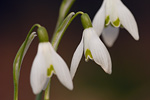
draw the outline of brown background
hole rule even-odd
[[[150,15],[149,11],[150,9],[148,0],[122,0],[126,6],[130,9],[135,17],[138,24],[140,36],[140,40],[136,41],[132,38],[126,30],[121,29],[119,37],[112,48],[108,48],[109,52],[110,52],[113,64],[113,71],[112,75],[109,75],[104,72],[100,66],[96,65],[93,61],[85,62],[83,57],[82,59],[75,77],[73,81],[74,83],[74,90],[72,91],[67,90],[58,80],[56,76],[52,76],[51,91],[51,95],[50,100],[150,100],[150,36],[149,27],[150,19],[149,21]],[[51,38],[57,19],[59,7],[61,0],[26,0],[22,1],[18,0],[1,0],[0,3],[0,53],[0,100],[13,100],[13,75],[12,70],[13,60],[19,48],[33,24],[38,23],[46,27],[49,33],[50,38]],[[80,17],[77,17],[69,27],[64,36],[61,42],[59,47],[58,52],[64,59],[69,67],[71,60],[72,56],[81,38],[83,29],[80,22]],[[19,84],[19,100],[34,100],[35,96],[32,92],[29,81],[31,65],[33,60],[36,53],[38,42],[37,37],[33,42],[29,50],[26,55],[22,66]],[[83,11],[88,13],[92,19],[95,14],[99,8],[103,0],[76,0],[76,1],[71,10],[75,12],[79,11]]]

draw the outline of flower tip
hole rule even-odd
[[[40,93],[42,90],[32,89],[34,94],[36,95]]]
[[[103,66],[102,65],[103,70],[108,74],[111,74],[112,72],[112,66],[110,62],[109,65],[105,66],[107,65]]]
[[[110,68],[106,69],[103,70],[108,74],[112,74],[112,69]]]
[[[110,70],[105,73],[112,74],[112,70]]]
[[[74,76],[75,75],[71,72],[70,72],[72,80],[73,80]]]
[[[139,40],[139,35],[134,39],[137,41]]]
[[[68,88],[68,89],[72,91],[73,89],[73,85]]]
[[[72,90],[73,90],[73,83],[71,81],[71,84],[68,84],[66,85],[67,89]]]
[[[133,38],[137,41],[139,40],[139,36],[138,32],[134,32],[137,33],[133,35],[131,34]]]
[[[107,46],[107,47],[111,48],[112,47],[114,43],[109,43],[105,42],[105,43]]]

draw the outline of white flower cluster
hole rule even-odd
[[[43,89],[45,89],[50,78],[53,74],[57,75],[57,76],[61,83],[69,89],[71,90],[73,89],[73,85],[72,80],[74,76],[82,56],[84,51],[85,59],[87,61],[90,59],[94,61],[96,63],[101,66],[106,73],[111,74],[112,70],[112,66],[111,59],[110,55],[107,49],[99,37],[102,34],[104,41],[108,46],[112,46],[116,39],[118,35],[119,31],[119,27],[122,26],[132,35],[135,40],[139,39],[137,24],[132,14],[129,10],[121,1],[122,0],[104,0],[102,5],[101,7],[95,16],[92,23],[92,26],[84,29],[81,41],[76,50],[73,56],[71,64],[70,71],[69,70],[66,63],[65,62],[56,52],[53,48],[50,42],[43,42],[39,43],[38,50],[37,54],[33,62],[32,68],[31,71],[31,75],[30,79],[32,88],[34,93],[36,94],[40,93]]]

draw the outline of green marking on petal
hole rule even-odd
[[[110,21],[110,17],[108,15],[105,20],[105,26],[108,26]]]
[[[113,24],[115,27],[119,27],[120,23],[120,19],[118,18],[117,17],[116,21],[113,22]]]
[[[89,49],[87,49],[85,54],[86,60],[87,61],[90,59],[88,58],[93,59],[91,52]]]
[[[54,70],[53,65],[49,65],[51,66],[47,69],[47,76],[49,77],[53,74]]]
[[[124,27],[121,23],[120,28],[124,28]]]

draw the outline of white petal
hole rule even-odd
[[[102,6],[101,7],[96,14],[94,18],[92,23],[94,28],[98,35],[99,36],[100,36],[104,27],[105,21],[105,0],[104,0]]]
[[[44,58],[44,57],[40,49],[43,49],[39,47],[41,46],[39,44],[38,52],[33,62],[31,72],[30,79],[30,83],[34,94],[37,94],[41,92],[47,80],[47,72],[46,74],[47,70],[46,64]]]
[[[116,3],[120,0],[107,0],[106,5],[106,16],[109,16],[112,24],[114,23],[112,22],[114,22],[118,19],[118,15],[117,12],[118,14],[117,9],[117,4],[119,3]]]
[[[52,57],[51,56],[51,47],[49,46],[51,46],[50,42],[41,42],[43,43],[39,43],[40,48],[41,48],[43,49],[39,49],[39,53],[40,52],[43,54],[45,62],[46,62],[47,66],[45,67],[49,68],[50,66]]]
[[[114,8],[113,4],[115,3],[112,3],[116,1],[115,0],[111,1],[113,0],[105,0],[106,4],[106,12],[105,10],[106,16],[110,16],[112,13],[113,8],[112,10],[113,6]]]
[[[75,52],[72,59],[71,64],[70,71],[72,79],[73,79],[73,78],[78,67],[80,61],[83,54],[83,37]]]
[[[68,68],[65,62],[55,51],[51,45],[50,46],[52,54],[51,56],[52,58],[52,64],[54,68],[54,70],[60,82],[66,87],[71,90],[73,89],[73,85],[71,76]]]
[[[83,41],[84,55],[85,55],[87,49],[89,49],[89,41],[92,35],[93,35],[93,30],[95,29],[91,28],[86,28],[85,30],[84,28],[83,35]]]
[[[102,42],[94,31],[93,30],[93,35],[90,40],[89,44],[90,50],[94,60],[97,64],[101,66],[106,73],[111,74],[112,70],[112,65],[110,56],[108,51]]]
[[[126,30],[132,35],[135,40],[139,40],[139,36],[137,24],[134,17],[127,7],[120,1],[118,5],[118,15],[121,22],[121,23]]]
[[[119,28],[113,27],[110,25],[104,29],[102,33],[102,37],[105,43],[108,47],[112,47],[112,46],[116,40],[119,34]]]
[[[50,80],[50,77],[47,77],[45,84],[43,88],[44,91],[46,89],[48,84]]]

